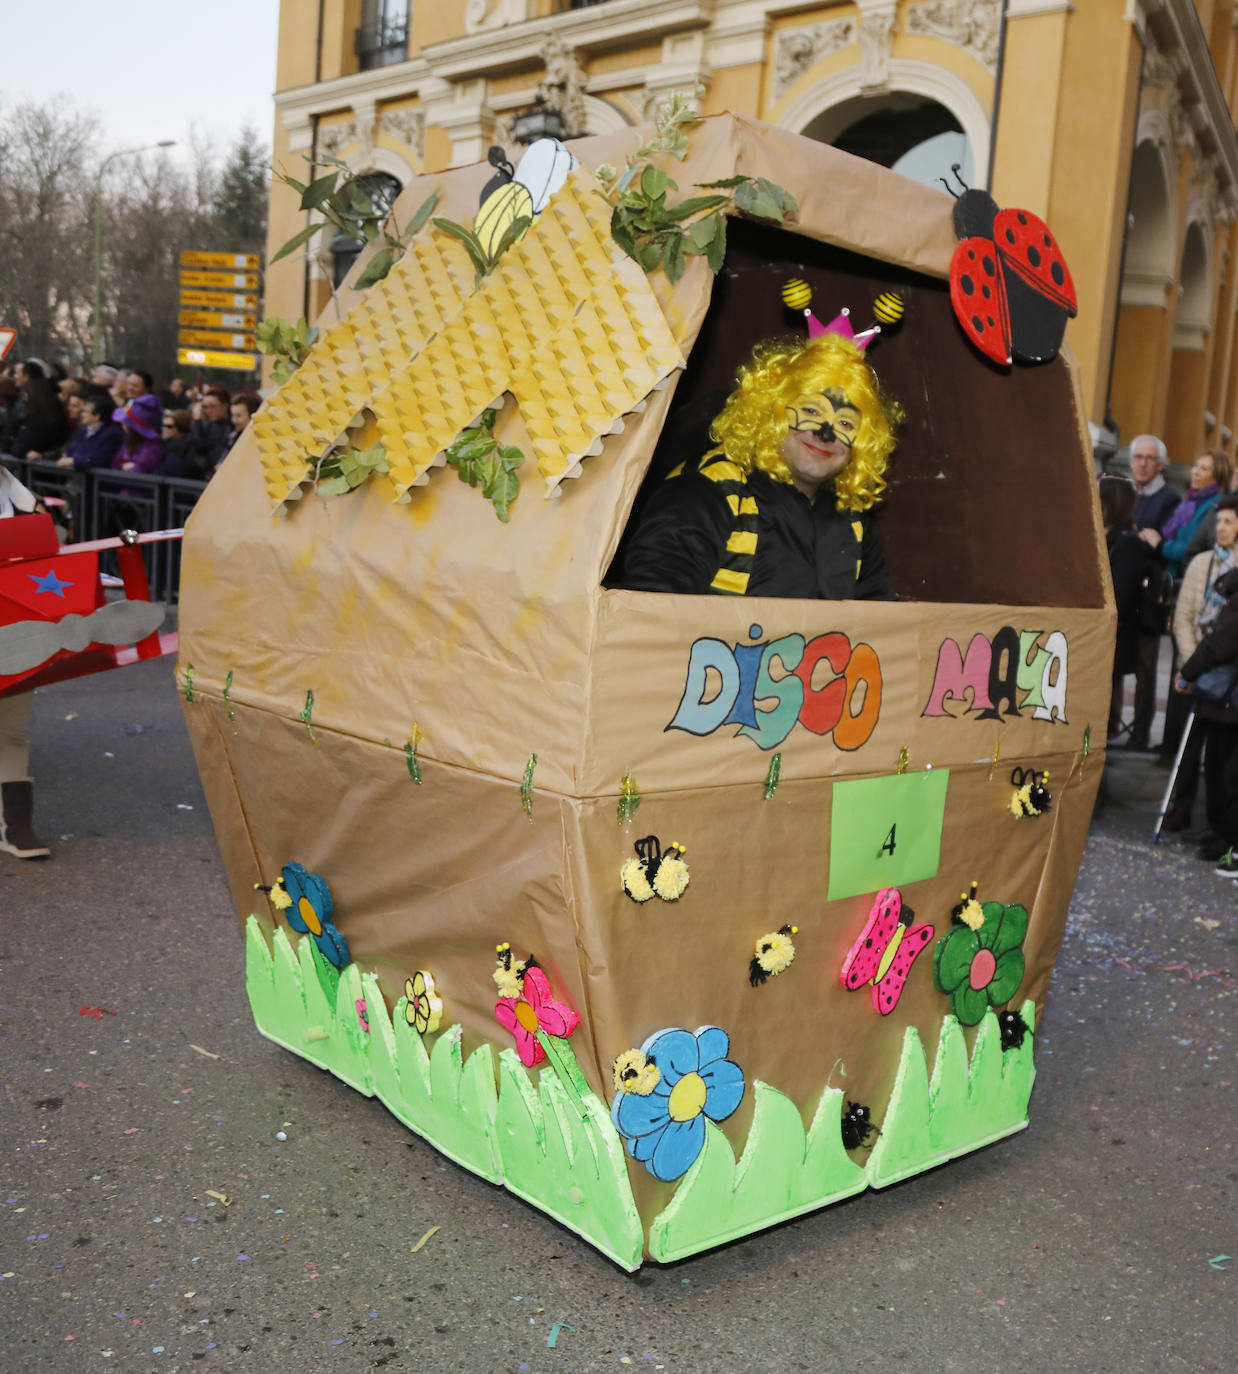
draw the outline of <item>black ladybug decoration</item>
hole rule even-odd
[[[1046,362],[1057,355],[1068,319],[1077,315],[1077,298],[1071,275],[1057,242],[1043,220],[1026,209],[1000,209],[993,197],[983,190],[965,188],[956,198],[952,219],[959,241],[950,264],[950,295],[954,311],[965,333],[981,352],[999,365],[1009,365],[1013,358],[1025,363]],[[958,178],[958,165],[951,168]]]

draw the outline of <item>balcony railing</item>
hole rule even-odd
[[[360,71],[371,70],[405,61],[407,57],[409,33],[409,19],[407,13],[398,17],[383,17],[373,22],[362,24],[355,32],[354,48],[359,60]]]

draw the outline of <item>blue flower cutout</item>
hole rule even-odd
[[[671,1181],[683,1175],[699,1155],[705,1143],[705,1118],[720,1122],[734,1113],[746,1091],[742,1069],[728,1058],[729,1036],[718,1026],[702,1026],[694,1032],[678,1028],[664,1030],[650,1037],[640,1048],[648,1063],[656,1065],[660,1075],[657,1085],[646,1095],[619,1091],[612,1105],[612,1119],[633,1157],[644,1163],[649,1172],[658,1180]]]
[[[297,931],[311,934],[323,956],[337,968],[341,968],[350,961],[346,940],[331,921],[333,901],[329,886],[320,874],[309,873],[300,863],[289,863],[282,867],[281,878],[291,900],[287,910],[288,923]]]

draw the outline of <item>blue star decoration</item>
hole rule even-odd
[[[44,575],[26,574],[36,585],[36,594],[52,593],[64,600],[64,589],[72,587],[74,583],[60,580],[54,570],[50,570]]]

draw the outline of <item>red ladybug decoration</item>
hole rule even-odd
[[[953,215],[955,231],[960,240],[950,264],[950,295],[955,314],[968,337],[990,360],[1008,366],[1013,358],[1026,363],[1045,362],[1058,354],[1067,319],[1077,314],[1076,294],[1071,275],[1056,240],[1044,222],[1030,211],[1019,209],[1000,210],[988,192],[966,188],[956,199]]]

